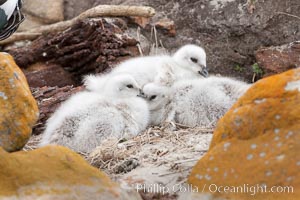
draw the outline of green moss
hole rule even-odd
[[[234,66],[234,70],[237,72],[242,72],[246,69],[245,68],[237,64],[237,65]]]
[[[252,67],[253,73],[259,76],[263,76],[264,74],[264,73],[261,67],[256,63],[252,65]]]

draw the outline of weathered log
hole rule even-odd
[[[9,38],[0,42],[0,45],[3,45],[11,43],[22,40],[33,40],[37,38],[41,34],[45,34],[63,31],[67,29],[82,20],[89,18],[106,17],[129,16],[151,17],[155,15],[155,11],[153,8],[144,6],[132,6],[100,5],[90,9],[84,12],[78,16],[70,20],[56,23],[54,24],[44,26],[31,30],[27,32],[20,33],[16,33]]]
[[[33,134],[36,135],[41,134],[44,129],[46,121],[51,115],[59,106],[62,102],[69,98],[71,95],[83,90],[85,88],[82,86],[76,87],[70,86],[66,86],[61,88],[57,87],[50,87],[44,86],[46,87],[32,89],[33,96],[34,96],[38,103],[38,105],[40,113],[39,119],[36,125],[33,130]]]
[[[75,82],[73,77],[70,73],[66,71],[59,65],[43,63],[37,63],[24,70],[23,68],[23,71],[27,79],[27,81],[30,86],[31,87],[35,88],[47,86],[51,87],[55,87],[55,86],[59,87],[63,87],[69,85],[77,85],[79,84]]]
[[[89,20],[79,21],[66,31],[59,33],[54,33],[42,36],[38,39],[34,41],[28,46],[12,49],[8,51],[15,58],[16,62],[20,67],[25,69],[31,65],[38,62],[45,62],[62,66],[64,69],[72,74],[75,82],[80,83],[82,75],[90,73],[99,73],[110,67],[112,67],[121,60],[123,60],[129,56],[135,56],[139,55],[137,46],[136,48],[137,41],[124,35],[122,36],[123,31],[117,26],[111,23],[109,23],[104,19],[99,19],[95,20]]]

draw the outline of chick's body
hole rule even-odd
[[[173,120],[181,124],[193,127],[196,126],[209,126],[216,125],[217,121],[223,116],[236,101],[249,87],[249,85],[242,82],[233,79],[222,77],[209,77],[209,78],[200,80],[182,81],[176,82],[172,88],[173,96],[173,112],[169,118],[173,118]]]
[[[236,101],[251,85],[233,79],[222,77],[211,77],[204,79],[184,80],[175,82],[173,86],[169,88],[152,83],[145,86],[143,90],[150,109],[150,122],[154,125],[158,125],[166,121],[172,121],[184,125],[193,127],[196,126],[211,126],[216,124],[216,123]]]
[[[47,122],[47,126],[41,142],[41,146],[48,144],[57,144],[65,146],[79,152],[89,152],[99,145],[104,138],[111,137],[115,137],[120,138],[133,136],[138,134],[145,129],[148,124],[149,116],[148,104],[142,98],[137,97],[138,89],[130,79],[125,82],[115,86],[113,81],[109,92],[105,92],[101,94],[94,92],[80,92],[72,97],[64,103],[60,107]]]

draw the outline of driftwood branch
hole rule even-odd
[[[16,33],[10,37],[5,40],[1,41],[0,40],[0,45],[10,44],[11,43],[24,40],[33,40],[42,35],[41,33],[36,33],[26,32],[22,32],[20,33]]]
[[[152,7],[142,6],[125,6],[105,5],[100,5],[98,6],[90,9],[84,12],[74,19],[78,18],[79,19],[84,19],[90,17],[101,17],[106,16],[110,17],[125,16],[131,16],[148,17],[152,17],[155,15],[155,11]]]
[[[9,38],[0,42],[0,45],[3,45],[11,43],[22,40],[34,40],[42,34],[44,34],[63,31],[67,29],[79,21],[88,18],[106,17],[129,16],[151,17],[155,15],[155,11],[153,8],[144,6],[126,6],[106,5],[100,5],[90,9],[84,12],[78,16],[70,20],[56,23],[49,25],[47,25],[37,28],[31,30],[26,32],[16,33]]]

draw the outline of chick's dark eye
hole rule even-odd
[[[153,95],[150,97],[150,101],[155,99],[157,96],[158,95]]]
[[[192,62],[197,63],[198,61],[198,59],[196,58],[190,57],[192,58],[190,58]]]
[[[133,86],[134,85],[130,84],[125,87],[129,88],[133,88]]]

